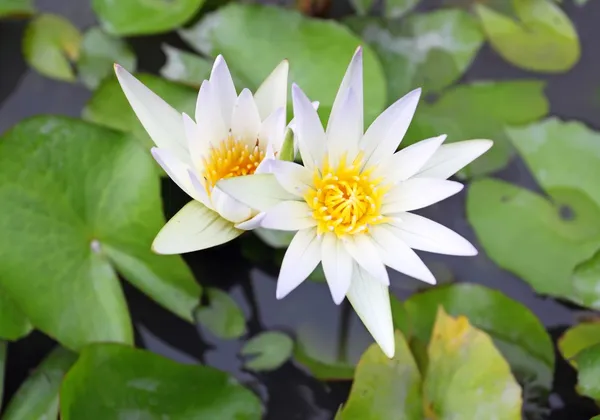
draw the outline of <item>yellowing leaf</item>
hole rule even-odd
[[[558,342],[558,347],[563,357],[575,367],[574,357],[582,351],[587,348],[600,343],[600,321],[582,323],[570,328],[562,335]]]

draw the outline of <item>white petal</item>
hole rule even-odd
[[[188,168],[188,176],[194,189],[195,194],[197,194],[193,197],[199,201],[207,207],[212,210],[214,210],[210,197],[209,197],[204,179],[200,180],[200,179],[194,171]]]
[[[260,115],[261,119],[264,120],[276,110],[282,108],[285,113],[287,102],[288,76],[289,68],[289,64],[287,60],[283,60],[265,80],[257,90],[254,96]]]
[[[342,301],[348,291],[351,282],[353,262],[352,258],[345,249],[343,243],[339,240],[335,234],[330,233],[326,233],[323,237],[321,246],[322,250],[322,264],[325,276],[334,302],[339,305]]]
[[[202,84],[199,93],[195,112],[196,124],[200,135],[201,141],[217,146],[223,140],[228,136],[229,127],[225,123],[219,108],[219,101],[216,96],[215,87],[209,81],[205,80]]]
[[[211,189],[211,201],[214,209],[224,218],[234,223],[240,223],[249,219],[252,215],[252,209],[248,206],[242,203],[221,190],[217,185]]]
[[[265,146],[270,145],[274,152],[279,152],[282,145],[285,133],[285,123],[286,117],[284,108],[278,108],[262,122],[258,136],[260,144]]]
[[[243,222],[237,224],[234,226],[238,229],[246,230],[247,231],[256,229],[260,228],[260,224],[263,218],[265,217],[266,213],[260,213],[255,216]]]
[[[115,73],[126,97],[139,120],[157,147],[168,150],[176,157],[182,161],[188,163],[188,156],[186,144],[186,139],[180,113],[173,108],[166,102],[148,88],[121,66],[115,64]]]
[[[299,150],[298,141],[298,136],[296,130],[296,123],[295,118],[292,118],[288,124],[287,128],[291,130],[292,130],[294,137],[293,136],[294,150],[294,159],[297,155]],[[316,112],[317,111],[319,107],[320,102],[318,101],[314,101],[313,100],[312,105]]]
[[[203,166],[203,158],[208,151],[209,145],[205,137],[204,139],[196,124],[187,114],[183,113],[182,116],[190,157],[192,165],[196,170],[201,171]]]
[[[394,234],[396,230],[388,225],[376,225],[371,228],[371,235],[378,249],[381,258],[384,264],[400,272],[425,282],[432,284],[436,284],[435,278],[431,272],[415,252],[405,243],[401,240],[399,236]]]
[[[411,145],[406,148],[395,153],[385,165],[382,165],[382,170],[381,174],[385,176],[386,181],[393,183],[406,180],[418,172],[433,155],[446,138],[446,134],[433,138],[427,139]],[[378,176],[380,172],[376,170],[374,177]]]
[[[304,166],[311,170],[316,167],[320,167],[325,151],[325,133],[317,113],[313,106],[302,90],[295,84],[292,85],[292,94],[295,118],[296,120],[296,132],[298,136],[298,145]]]
[[[354,122],[350,122],[355,126],[362,136],[363,130],[363,72],[362,47],[359,46],[356,50],[347,69],[333,104],[327,128],[327,136],[329,139],[333,126],[332,119],[337,124],[341,123],[344,119],[340,119],[340,115],[345,115],[344,107],[347,111],[347,106],[345,103],[347,100],[347,91],[352,89],[356,105],[355,114],[361,116]]]
[[[297,199],[297,197],[283,189],[273,174],[254,174],[252,175],[223,179],[216,184],[220,189],[241,202],[254,209],[261,211],[265,211],[277,204],[283,201],[288,201]]]
[[[300,197],[304,196],[307,190],[313,186],[312,172],[304,167],[294,162],[290,162],[278,160],[273,160],[271,163],[270,169],[279,183],[285,190],[294,195]]]
[[[271,146],[269,144],[265,152],[265,156],[256,168],[254,174],[270,174],[272,171],[272,166],[273,162],[277,160],[275,156]]]
[[[239,236],[243,231],[234,228],[233,224],[220,217],[217,213],[207,208],[198,201],[192,201],[187,204],[172,218],[166,224],[158,234],[152,245],[153,251],[160,254],[180,254],[204,249],[225,243]]]
[[[400,213],[397,220],[393,223],[394,227],[394,233],[405,243],[412,248],[435,253],[463,256],[472,256],[477,254],[477,249],[468,241],[460,235],[448,228],[438,223],[424,217],[410,213]]]
[[[389,277],[387,271],[371,238],[366,234],[356,234],[344,239],[343,242],[346,250],[359,265],[373,276],[384,285],[389,285]]]
[[[365,166],[375,165],[383,159],[393,154],[397,148],[409,127],[420,97],[421,89],[415,89],[407,94],[389,107],[375,120],[366,132],[361,142],[361,147],[365,152],[366,161]]]
[[[431,158],[419,171],[416,176],[421,177],[447,179],[491,148],[494,142],[490,140],[470,140],[446,144],[441,146]]]
[[[215,106],[219,106],[220,110],[220,114],[225,126],[227,129],[231,127],[232,112],[237,95],[231,75],[227,65],[223,57],[219,55],[214,62],[210,77],[210,82],[214,89]]]
[[[293,290],[309,276],[319,263],[321,251],[320,242],[316,234],[316,229],[306,229],[298,232],[292,240],[285,254],[277,282],[276,299],[282,299]]]
[[[383,214],[387,214],[414,210],[422,208],[443,200],[457,193],[463,189],[463,185],[459,182],[428,178],[412,178],[400,183],[389,191],[384,199],[384,203],[381,210]]]
[[[338,106],[334,115],[333,111],[328,122],[327,141],[326,145],[329,161],[332,166],[336,167],[342,155],[346,155],[350,161],[357,153],[359,140],[362,136],[363,123],[362,106],[359,106],[357,96],[352,88],[348,88],[344,96],[343,100]]]
[[[310,228],[316,226],[317,222],[311,215],[311,210],[304,201],[286,201],[278,204],[266,211],[266,214],[261,223],[261,227],[269,229],[289,231],[295,231]]]
[[[191,197],[197,200],[202,201],[191,182],[188,174],[189,166],[182,162],[167,149],[162,149],[154,147],[151,150],[152,155],[156,161],[164,170],[171,179],[185,192]]]
[[[394,330],[388,288],[357,265],[355,264],[350,288],[347,295],[348,299],[362,322],[386,355],[391,359],[394,355],[395,351]]]
[[[256,104],[249,89],[244,89],[238,97],[233,110],[233,114],[231,124],[231,131],[235,139],[243,140],[253,147],[256,143],[261,126],[261,121]]]

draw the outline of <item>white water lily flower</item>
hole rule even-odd
[[[389,298],[389,280],[386,266],[433,285],[435,278],[413,249],[452,255],[474,255],[478,252],[468,241],[448,228],[411,212],[435,203],[459,192],[463,185],[446,179],[489,149],[493,143],[488,140],[474,140],[442,145],[446,135],[428,139],[395,152],[408,128],[419,100],[420,90],[412,91],[391,106],[363,133],[362,51],[359,47],[351,62],[333,105],[327,129],[323,129],[317,114],[300,88],[294,85],[292,93],[300,152],[304,166],[292,162],[272,161],[273,174],[258,175],[251,178],[234,178],[222,181],[217,185],[240,201],[261,210],[261,226],[272,229],[298,231],[291,242],[283,260],[277,284],[277,298],[283,298],[305,280],[321,261],[333,300],[338,304],[347,296],[360,318],[388,357],[392,357],[395,351],[392,319]]]
[[[198,96],[194,120],[186,114],[180,114],[123,68],[115,64],[116,74],[123,90],[138,118],[156,145],[152,150],[152,155],[173,181],[193,199],[176,214],[160,231],[153,244],[153,251],[163,254],[177,254],[199,250],[218,245],[233,239],[244,231],[257,227],[256,211],[226,194],[215,185],[224,178],[248,175],[264,172],[267,168],[266,164],[276,156],[282,146],[286,124],[286,115],[288,64],[285,60],[278,65],[253,95],[248,89],[243,89],[238,97],[228,66],[222,56],[217,56],[209,80],[203,81]]]

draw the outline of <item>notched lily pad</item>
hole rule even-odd
[[[294,344],[293,340],[285,333],[274,331],[263,332],[247,341],[244,345],[240,353],[243,356],[250,357],[244,364],[245,368],[255,371],[262,371],[275,370],[288,360],[291,356],[293,352]]]
[[[233,339],[242,336],[246,331],[246,324],[244,315],[241,309],[231,297],[224,291],[214,288],[210,288],[205,291],[209,301],[208,306],[202,306],[195,310],[194,314],[197,322],[217,336],[224,339]]]

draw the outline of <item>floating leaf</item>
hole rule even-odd
[[[8,405],[3,416],[3,420],[42,419],[57,419],[59,410],[59,391],[63,378],[66,373],[77,359],[77,355],[61,347],[57,347],[48,355],[25,382],[21,386]]]
[[[140,140],[142,144],[148,148],[153,147],[154,144],[136,116],[125,96],[116,78],[113,77],[104,81],[94,93],[91,99],[82,112],[82,118],[100,125],[106,126],[116,130],[131,133]],[[147,74],[138,74],[139,80],[179,111],[193,116],[197,97],[197,92],[191,88],[164,80],[158,77]]]
[[[212,64],[204,58],[196,54],[190,53],[170,46],[166,44],[162,48],[166,58],[166,63],[160,70],[160,74],[166,79],[199,88],[203,80],[208,79],[212,68]]]
[[[348,400],[336,417],[336,420],[352,420],[356,419],[369,420],[387,420],[391,419],[418,420],[423,420],[423,404],[421,390],[421,375],[406,341],[400,332],[396,331],[395,335],[396,349],[395,356],[391,359],[384,355],[377,344],[372,344],[363,354],[357,366],[353,384]]]
[[[580,46],[578,36],[574,26],[567,16],[555,2],[546,0],[521,0],[512,2],[518,20],[514,20],[482,4],[477,4],[475,10],[480,19],[482,26],[493,48],[505,59],[514,65],[529,70],[544,72],[564,72],[573,67],[580,57]]]
[[[360,15],[367,15],[373,6],[375,0],[350,0],[350,3],[355,11]]]
[[[83,350],[79,359],[65,379],[60,390],[61,416],[62,420],[76,420],[87,418],[93,413],[94,418],[107,420],[121,418],[185,420],[190,419],[252,420],[261,419],[261,405],[257,397],[227,374],[211,367],[181,364],[149,352],[117,344],[93,344]]]
[[[112,0],[92,0],[92,6],[102,25],[107,32],[118,35],[137,35],[167,32],[181,26],[193,17],[203,4],[205,0],[160,0],[156,1],[138,0],[119,0],[118,5]]]
[[[543,92],[545,84],[539,81],[508,81],[506,82],[480,82],[467,85],[462,85],[449,89],[433,104],[421,103],[402,144],[404,146],[444,133],[448,135],[447,143],[457,141],[481,138],[494,140],[494,147],[459,173],[463,177],[472,177],[497,171],[505,166],[515,151],[506,133],[506,127],[525,124],[543,117],[548,113],[549,103]]]
[[[573,364],[573,358],[584,349],[600,343],[600,322],[586,322],[574,326],[568,329],[561,337],[558,342],[558,347],[563,357],[568,361]]]
[[[435,92],[455,82],[472,62],[484,39],[476,19],[463,10],[441,10],[424,14],[411,15],[400,26],[395,22],[372,18],[351,18],[345,22],[374,48],[381,60],[388,83],[388,102],[393,102],[416,87],[422,87],[425,92]]]
[[[587,396],[596,400],[600,400],[600,344],[596,344],[581,351],[574,357],[574,361],[578,369],[578,378],[577,391],[581,394]]]
[[[325,362],[317,359],[310,355],[301,342],[297,342],[293,353],[295,360],[309,370],[313,377],[320,380],[349,380],[353,378],[355,369],[353,365],[341,362]]]
[[[227,339],[238,338],[246,332],[246,326],[244,314],[241,309],[231,297],[226,292],[214,288],[210,288],[205,291],[209,300],[209,305],[198,308],[195,312],[195,317],[198,323],[220,338]]]
[[[27,16],[32,14],[36,11],[33,4],[33,0],[0,0],[0,17],[11,16]]]
[[[190,321],[193,308],[197,306],[200,289],[183,260],[177,256],[159,256],[150,251],[151,241],[164,223],[158,179],[153,161],[137,142],[119,133],[76,120],[58,117],[38,117],[20,123],[5,135],[0,142],[0,276],[0,285],[35,326],[70,348],[78,349],[90,341],[132,341],[132,330],[126,304],[115,269],[134,285],[179,316]]]
[[[13,341],[21,338],[29,334],[32,329],[32,325],[22,311],[17,307],[15,303],[7,294],[0,291],[0,339]]]
[[[521,389],[511,374],[510,368],[487,334],[471,326],[467,318],[463,316],[453,318],[448,316],[441,307],[438,312],[428,349],[428,367],[423,387],[425,410],[425,417],[441,420],[495,418],[506,420],[521,420]]]
[[[246,342],[240,353],[244,356],[251,356],[251,358],[245,362],[244,366],[249,370],[258,371],[273,370],[278,368],[290,358],[292,354],[294,346],[294,342],[289,336],[281,332],[273,331],[263,332]]]
[[[195,26],[188,30],[181,30],[181,36],[200,52],[210,55],[223,54],[231,70],[248,82],[248,88],[255,89],[283,59],[290,59],[290,80],[298,84],[311,99],[320,101],[319,112],[323,119],[328,116],[339,86],[351,57],[361,40],[337,22],[308,18],[297,12],[269,6],[232,3],[206,16]],[[364,79],[367,84],[364,94],[366,121],[372,121],[385,105],[385,82],[380,64],[372,50],[364,46]],[[273,35],[277,33],[277,42],[273,42]]]
[[[23,53],[27,63],[40,73],[48,77],[71,82],[76,80],[75,74],[72,67],[72,63],[76,62],[79,56],[81,41],[81,35],[78,29],[67,20],[57,15],[43,14],[34,18],[27,26],[23,40]]]
[[[105,33],[98,27],[91,27],[84,35],[78,65],[79,76],[84,84],[91,89],[95,89],[99,83],[110,75],[112,75],[114,63],[118,63],[131,72],[135,71],[136,65],[136,58],[133,52],[124,41],[114,36]]]
[[[295,232],[285,231],[278,231],[269,229],[259,228],[253,231],[260,239],[268,245],[274,248],[287,248],[295,235]]]

